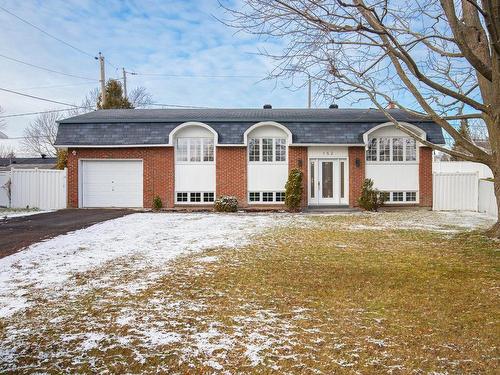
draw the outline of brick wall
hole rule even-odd
[[[68,149],[68,207],[78,207],[78,160],[81,159],[143,159],[143,204],[146,209],[151,207],[154,196],[159,195],[162,200],[164,207],[173,207],[174,199],[174,151],[172,147],[153,147],[149,148],[129,148],[75,149]],[[74,150],[76,155],[71,154]]]
[[[216,196],[227,195],[236,196],[240,207],[247,207],[247,151],[246,147],[222,147],[218,146],[216,152]]]
[[[307,189],[308,173],[308,147],[300,147],[290,146],[288,155],[289,165],[289,171],[294,168],[297,168],[301,170],[303,174],[303,191],[302,196],[301,207],[307,207],[308,203]]]
[[[361,196],[362,185],[365,178],[365,150],[364,145],[360,147],[348,147],[349,167],[349,206],[352,207],[358,206],[357,199]],[[359,167],[356,167],[356,159],[359,159]]]
[[[419,205],[425,207],[432,207],[433,195],[433,189],[432,166],[432,149],[428,147],[420,147],[419,150]]]

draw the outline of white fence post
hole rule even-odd
[[[12,191],[12,208],[27,208],[25,207],[44,209],[57,209],[66,208],[66,198],[67,186],[66,182],[67,170],[34,169],[11,169],[12,183],[11,187]]]
[[[0,207],[10,207],[10,198],[7,184],[9,181],[11,177],[11,175],[10,171],[4,171],[0,172]]]

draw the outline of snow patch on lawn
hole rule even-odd
[[[487,229],[495,223],[497,220],[483,213],[473,212],[464,212],[413,210],[400,210],[402,211],[382,212],[364,212],[344,215],[353,219],[345,222],[335,222],[336,227],[340,229],[355,231],[372,230],[380,231],[389,229],[390,230],[407,229],[431,231],[445,233],[456,233],[465,230]],[[322,214],[314,216],[337,216],[340,214]],[[356,220],[357,217],[362,220]],[[319,222],[320,225],[324,224]]]
[[[123,292],[134,293],[144,289],[150,283],[169,270],[164,265],[178,256],[207,249],[221,247],[236,247],[246,245],[253,235],[278,225],[291,225],[291,218],[286,215],[254,215],[192,214],[138,213],[97,224],[88,228],[69,233],[31,246],[20,252],[0,260],[0,317],[5,317],[32,305],[28,298],[31,290],[44,291],[58,296],[62,293],[77,294],[88,286],[77,287],[78,274],[94,270],[107,264],[117,267],[120,262],[126,263],[123,267],[135,272],[141,271],[144,275],[141,279],[121,287]],[[113,281],[113,275],[92,281],[92,287],[104,286]]]
[[[182,337],[179,333],[169,332],[166,333],[155,330],[148,330],[143,333],[146,341],[154,346],[163,345],[167,345],[181,341]]]

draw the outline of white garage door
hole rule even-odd
[[[143,207],[143,163],[139,160],[88,160],[82,162],[81,184],[82,192],[82,207]]]

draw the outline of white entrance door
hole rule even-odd
[[[346,191],[347,185],[346,173],[347,163],[346,159],[310,159],[309,162],[309,205],[340,205],[347,204],[347,195]]]
[[[141,160],[85,160],[81,162],[81,207],[143,207],[143,164]]]

